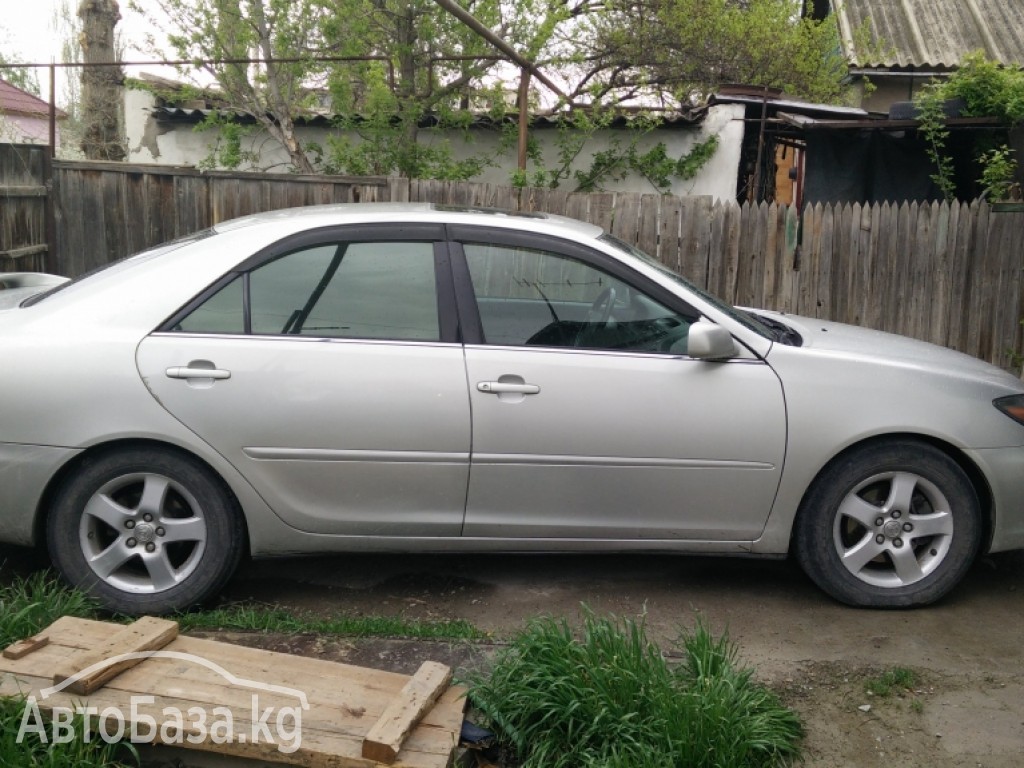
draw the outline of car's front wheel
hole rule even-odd
[[[166,613],[185,609],[201,603],[218,591],[236,568],[245,547],[241,518],[229,494],[207,468],[190,457],[172,451],[148,447],[132,450],[119,450],[87,459],[61,486],[50,507],[47,524],[47,541],[52,560],[68,582],[96,598],[108,610],[127,614]]]
[[[827,593],[849,605],[888,608],[924,605],[939,599],[960,581],[972,563],[980,547],[982,527],[979,501],[968,476],[954,460],[934,446],[909,439],[866,445],[838,458],[822,472],[809,490],[796,519],[793,539],[796,557],[807,574]]]

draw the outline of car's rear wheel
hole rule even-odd
[[[936,447],[909,439],[866,445],[838,458],[823,471],[809,490],[796,520],[793,540],[796,557],[807,574],[824,590],[842,602],[857,606],[889,608],[925,605],[941,598],[962,579],[979,550],[982,529],[979,499],[968,477],[955,461]]]
[[[48,514],[47,540],[52,561],[70,583],[96,598],[107,609],[125,614],[164,613],[181,610],[200,604],[218,591],[234,571],[243,553],[244,539],[240,516],[229,494],[207,468],[183,454],[156,448],[111,452],[87,459],[58,490]]]

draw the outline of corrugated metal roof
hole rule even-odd
[[[951,69],[958,66],[966,54],[980,49],[991,59],[1006,65],[1024,66],[1024,0],[833,0],[847,59],[855,66],[870,68],[924,68]],[[856,51],[854,43],[861,28],[865,30],[877,51]]]
[[[197,123],[214,113],[232,116],[235,120],[245,123],[256,122],[250,114],[232,110],[190,107],[160,106],[152,108],[151,112],[158,121],[186,123]],[[656,113],[656,118],[659,125],[665,127],[682,127],[694,125],[701,122],[707,114],[706,108],[695,108],[686,113],[674,112]],[[335,116],[325,112],[307,114],[296,118],[296,122],[308,125],[328,126],[334,124]],[[546,115],[531,115],[530,124],[535,127],[550,126],[554,127],[567,117],[566,112]],[[621,128],[648,114],[640,110],[635,112],[624,110],[615,116],[609,127]],[[504,122],[500,119],[496,120],[486,113],[475,113],[471,124],[475,127],[489,127]],[[427,115],[420,120],[420,127],[435,127],[440,119],[435,115]],[[513,117],[508,117],[507,121],[514,121]],[[357,121],[363,116],[356,116]]]

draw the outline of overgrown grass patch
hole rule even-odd
[[[27,577],[15,577],[10,583],[0,586],[0,649],[16,641],[36,634],[57,619],[66,615],[89,618],[95,617],[99,611],[93,601],[82,593],[66,586],[53,574],[47,571],[39,571]]]
[[[322,616],[291,612],[277,607],[248,603],[242,603],[218,609],[178,615],[174,617],[178,622],[182,631],[199,630],[225,630],[270,632],[288,634],[316,634],[355,637],[394,637],[437,640],[483,640],[488,636],[466,620],[421,620],[381,616],[352,616],[344,615]]]
[[[439,640],[482,640],[490,637],[466,620],[421,620],[398,617],[333,615],[323,616],[293,612],[277,607],[254,603],[241,603],[221,608],[195,611],[174,616],[182,632],[193,630],[223,630],[315,634],[355,637],[392,637]],[[136,618],[104,614],[88,596],[67,586],[53,572],[41,571],[26,577],[15,576],[9,584],[0,585],[0,648],[37,633],[62,616],[105,619],[127,623]]]
[[[901,667],[893,667],[874,677],[868,679],[865,683],[865,692],[878,697],[887,698],[896,693],[910,692],[918,685],[919,679],[917,673],[912,670]]]
[[[648,640],[642,622],[595,616],[587,612],[579,638],[564,620],[543,618],[532,621],[499,656],[488,677],[480,673],[470,679],[470,699],[527,768],[700,768],[709,767],[760,768],[785,765],[798,756],[803,729],[796,714],[782,705],[773,693],[753,680],[751,670],[738,667],[735,647],[725,635],[715,638],[703,624],[681,638],[683,662],[670,668],[657,646]]]

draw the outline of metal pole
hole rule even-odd
[[[45,271],[56,274],[58,269],[57,260],[57,245],[55,215],[55,200],[56,192],[53,166],[56,148],[56,125],[55,64],[51,61],[49,68],[49,85],[50,93],[49,106],[48,145],[47,150],[44,154],[44,184],[46,188],[45,217],[45,233],[47,249],[44,261]]]
[[[569,97],[556,85],[532,62],[520,54],[512,47],[480,22],[467,11],[451,0],[434,0],[437,4],[456,18],[506,56],[514,63],[531,73],[534,77],[566,102],[570,102]]]
[[[518,96],[519,121],[518,130],[518,170],[526,171],[527,163],[528,125],[529,118],[528,113],[528,101],[530,73],[526,68],[522,68]]]
[[[763,93],[762,110],[761,115],[757,149],[757,153],[752,187],[751,202],[755,203],[759,202],[761,173],[761,165],[764,147],[768,94],[768,88],[764,86]]]

